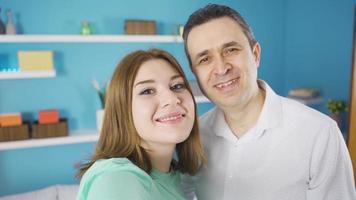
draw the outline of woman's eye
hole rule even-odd
[[[179,91],[185,89],[186,87],[184,83],[180,83],[173,85],[171,88],[171,90],[175,91]]]
[[[145,89],[138,94],[143,95],[147,95],[155,93],[154,92],[154,90],[152,89]]]

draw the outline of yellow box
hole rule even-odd
[[[52,70],[53,68],[53,52],[51,51],[19,51],[18,54],[19,64],[21,71],[25,71],[44,70]]]

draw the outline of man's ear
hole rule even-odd
[[[255,62],[257,66],[258,67],[260,63],[261,49],[260,45],[257,41],[253,48],[252,52],[255,58]]]

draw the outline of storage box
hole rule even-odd
[[[57,123],[47,124],[38,124],[38,122],[33,124],[32,123],[32,128],[31,137],[34,138],[43,138],[54,137],[67,136],[68,134],[68,129],[67,120],[65,119],[59,119],[61,120]]]
[[[156,23],[155,21],[141,20],[126,20],[125,23],[125,34],[142,35],[155,35],[156,33]]]
[[[27,123],[23,123],[25,124],[14,126],[0,127],[0,141],[7,141],[20,140],[29,139],[29,124]]]
[[[22,120],[21,113],[10,113],[6,114],[0,114],[0,127],[11,126],[18,126],[22,124]]]
[[[21,70],[24,71],[43,70],[52,70],[53,68],[53,52],[51,51],[19,51],[18,53],[19,65]]]
[[[42,110],[38,112],[38,123],[41,124],[45,124],[58,123],[59,121],[59,111],[55,109],[50,109],[52,110]]]

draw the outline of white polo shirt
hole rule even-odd
[[[266,90],[266,98],[260,115],[256,125],[239,139],[233,134],[226,122],[222,111],[216,107],[201,117],[200,122],[200,129],[208,160],[208,164],[202,168],[195,177],[183,177],[183,187],[188,197],[195,191],[198,199],[205,200],[314,200],[356,200],[352,166],[348,151],[341,133],[335,122],[325,115],[295,101],[276,95],[272,89],[265,83],[260,80],[259,84]]]

